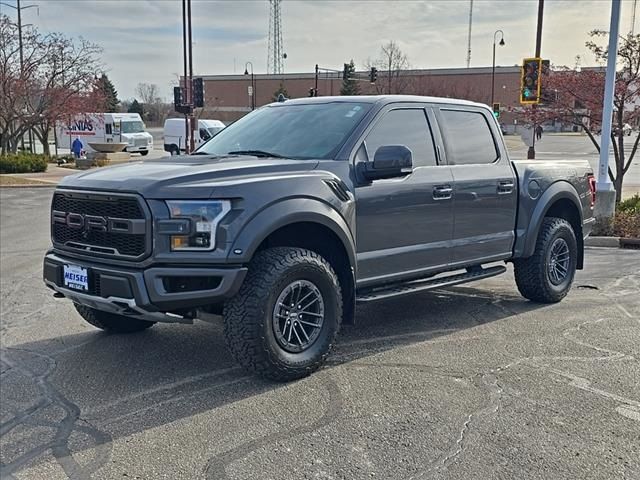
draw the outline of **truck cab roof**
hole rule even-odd
[[[434,103],[451,105],[470,106],[489,108],[484,104],[465,100],[440,97],[409,95],[364,95],[360,96],[335,96],[307,97],[287,100],[284,102],[274,102],[268,106],[275,105],[307,104],[320,103],[347,102],[368,103],[384,105],[394,103]]]

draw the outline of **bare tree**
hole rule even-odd
[[[159,88],[157,84],[139,83],[138,84],[135,90],[135,94],[144,106],[145,115],[149,121],[155,122],[159,122],[162,120],[164,109],[163,101],[159,94]]]
[[[407,55],[403,53],[395,41],[391,41],[381,46],[379,57],[375,60],[368,59],[365,63],[367,69],[374,67],[378,69],[379,73],[378,81],[375,86],[377,93],[396,94],[406,93],[409,89],[411,83],[408,70],[410,66]]]
[[[48,155],[48,135],[56,122],[80,112],[86,112],[100,108],[105,99],[95,87],[96,73],[103,69],[99,60],[100,47],[81,38],[75,41],[58,33],[42,35],[33,27],[23,27],[22,38],[23,62],[20,63],[18,30],[17,25],[4,15],[0,15],[0,146],[3,153],[16,151],[20,140],[27,131],[33,130],[41,141]]]

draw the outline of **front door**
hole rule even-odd
[[[454,201],[455,219],[453,237],[453,263],[462,265],[486,262],[510,257],[514,241],[517,204],[517,180],[510,162],[506,155],[502,155],[499,147],[497,126],[488,110],[474,107],[443,107],[439,108],[438,119],[444,140],[447,159],[452,171],[454,184]]]
[[[404,145],[412,151],[413,172],[402,178],[376,180],[356,187],[356,229],[358,272],[358,286],[362,287],[421,275],[449,263],[450,259],[449,245],[453,231],[452,197],[453,178],[450,167],[438,164],[434,139],[426,110],[421,107],[402,108],[390,106],[378,116],[358,152],[356,162],[373,160],[377,148],[387,145]]]

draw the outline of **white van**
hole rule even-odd
[[[171,155],[178,155],[185,150],[185,126],[186,122],[184,118],[174,118],[165,120],[164,129],[164,150],[171,153]],[[197,128],[195,131],[195,147],[197,148],[214,136],[226,126],[220,120],[198,119]]]
[[[57,127],[58,147],[70,149],[75,138],[79,138],[83,144],[83,149],[88,152],[94,151],[88,143],[127,143],[125,151],[132,153],[139,153],[144,156],[153,148],[153,136],[145,131],[145,126],[139,114],[135,113],[87,113],[74,116],[71,121],[58,123]]]

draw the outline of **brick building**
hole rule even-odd
[[[383,71],[379,71],[377,84],[373,85],[368,82],[369,72],[358,72],[356,77],[364,79],[360,82],[361,94],[374,94],[391,92],[396,93],[461,98],[487,104],[491,104],[491,67],[469,68],[405,70],[389,78]],[[248,88],[251,84],[251,75],[203,75],[206,107],[202,114],[202,118],[213,118],[228,122],[236,120],[251,111],[251,98],[248,94]],[[274,94],[282,83],[290,98],[306,97],[315,83],[315,73],[290,73],[281,75],[259,74],[254,75],[256,102],[257,107],[273,101]],[[505,125],[513,124],[514,118],[507,110],[519,106],[518,99],[520,76],[520,66],[496,67],[494,101],[501,103],[503,112],[500,119]],[[342,82],[341,73],[321,73],[318,82],[318,96],[339,95]]]

